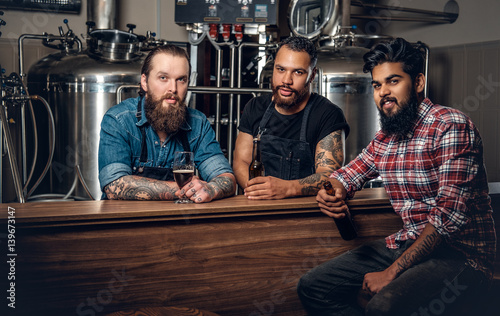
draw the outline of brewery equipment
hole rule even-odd
[[[115,104],[117,89],[123,85],[137,85],[140,81],[140,70],[144,59],[141,50],[142,42],[136,34],[111,29],[89,31],[86,50],[82,51],[63,50],[46,56],[33,65],[28,72],[28,89],[30,93],[44,96],[53,107],[56,124],[56,146],[50,174],[50,193],[73,195],[79,197],[86,197],[85,183],[94,198],[99,198],[101,193],[98,177],[98,148],[100,123],[105,112]],[[122,97],[137,97],[137,89],[122,89]],[[84,182],[78,181],[77,166],[80,168]]]

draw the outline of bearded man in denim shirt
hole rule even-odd
[[[190,70],[189,58],[185,50],[172,44],[153,49],[145,59],[141,72],[141,88],[140,97],[128,99],[108,110],[101,123],[99,151],[99,178],[104,199],[152,200],[173,200],[183,195],[197,203],[208,202],[233,195],[236,187],[234,175],[215,138],[215,134],[206,117],[203,113],[187,107],[184,101],[187,93]],[[173,161],[175,151],[193,151],[196,168],[199,172],[200,178],[196,176],[181,189],[173,180]]]

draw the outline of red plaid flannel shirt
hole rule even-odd
[[[410,239],[417,239],[427,223],[432,224],[451,246],[464,253],[469,258],[469,263],[491,277],[496,248],[496,237],[485,169],[483,163],[483,152],[482,141],[478,132],[471,120],[458,110],[434,104],[426,98],[420,105],[418,118],[413,129],[405,138],[387,135],[380,131],[360,155],[343,168],[330,175],[342,182],[350,197],[368,181],[380,176],[396,213],[400,215],[404,224],[402,229],[386,238],[387,248],[399,248],[399,242]]]

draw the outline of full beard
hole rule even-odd
[[[272,85],[273,97],[273,101],[275,102],[276,106],[286,110],[292,109],[303,101],[307,96],[309,91],[308,87],[301,90],[297,90],[293,89],[288,86],[284,85],[276,86]],[[280,95],[279,88],[285,88],[292,91],[292,98],[284,98]]]
[[[163,131],[169,134],[177,132],[185,120],[187,108],[183,100],[182,100],[175,94],[168,93],[157,99],[148,93],[146,93],[145,108],[146,117],[155,131]],[[172,98],[175,98],[177,104],[171,104],[167,107],[163,107],[163,100]]]
[[[418,117],[418,113],[419,103],[418,98],[415,91],[413,89],[410,94],[410,98],[405,102],[401,104],[399,111],[391,115],[388,115],[381,109],[386,101],[392,101],[396,102],[398,101],[394,98],[389,97],[381,99],[380,104],[379,113],[381,128],[383,132],[389,135],[395,135],[400,138],[404,138],[411,130],[414,126],[414,123]]]

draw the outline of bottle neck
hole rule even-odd
[[[253,161],[261,161],[261,160],[260,141],[258,139],[254,139],[253,144],[253,151],[252,155],[253,157]]]

